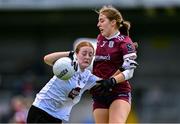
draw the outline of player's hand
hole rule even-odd
[[[76,60],[74,58],[74,51],[70,51],[68,56],[72,61],[71,65],[73,66],[75,71],[79,70],[78,69],[78,64]]]
[[[97,93],[99,95],[104,96],[108,94],[109,92],[109,90],[104,88],[100,85],[99,84],[94,86],[91,88],[92,91]]]
[[[135,60],[127,59],[125,60],[124,61],[124,62],[122,66],[122,67],[124,70],[131,69],[137,69],[135,68],[139,65],[138,64]]]
[[[117,83],[115,79],[116,78],[111,77],[111,78],[104,80],[100,80],[95,82],[98,84],[103,88],[105,89],[109,89],[113,87],[113,85],[114,87],[116,83]]]
[[[68,56],[73,62],[74,60],[74,51],[70,51]]]
[[[115,86],[116,82],[116,81],[113,77],[111,78],[106,80],[102,80],[96,81],[97,84],[91,89],[100,95],[103,96],[105,96],[110,95],[112,90],[112,87]]]

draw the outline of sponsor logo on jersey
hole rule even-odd
[[[110,60],[111,59],[110,55],[104,56],[98,56],[98,54],[95,58],[95,61],[99,61]]]
[[[77,87],[75,88],[74,88],[69,92],[68,97],[72,99],[73,99],[80,94],[80,92],[81,88]]]

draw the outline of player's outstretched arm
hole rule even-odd
[[[49,65],[52,66],[53,66],[54,62],[60,58],[64,57],[68,57],[70,53],[70,51],[67,51],[63,52],[56,52],[48,54],[44,56],[44,62]]]

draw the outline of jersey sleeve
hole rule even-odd
[[[136,50],[135,46],[130,37],[126,37],[123,42],[120,46],[121,51],[122,49],[123,59],[129,58],[136,59],[137,55],[136,54]]]
[[[91,74],[88,79],[88,88],[86,89],[91,89],[92,87],[96,85],[96,81],[99,80],[100,80],[100,78],[92,74]]]

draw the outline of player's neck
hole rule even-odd
[[[105,38],[107,39],[111,39],[118,36],[120,34],[119,30],[116,30],[107,37]]]
[[[78,70],[81,72],[83,72],[85,69],[79,66],[78,65]]]

